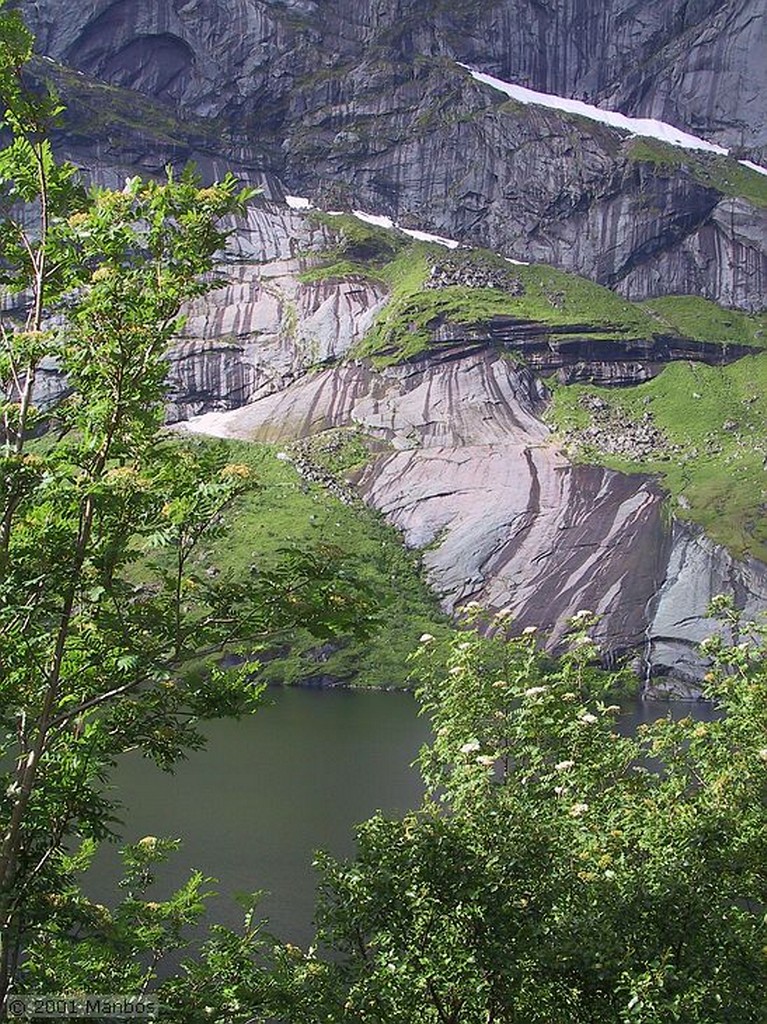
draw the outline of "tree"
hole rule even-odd
[[[113,834],[114,812],[103,785],[120,753],[136,747],[165,768],[203,741],[197,724],[208,717],[250,713],[259,702],[251,664],[225,671],[221,654],[247,655],[276,630],[298,621],[322,633],[357,621],[361,604],[338,574],[328,551],[290,554],[276,571],[209,577],[197,555],[204,540],[224,530],[235,502],[256,483],[246,463],[228,461],[226,448],[179,442],[162,430],[166,346],[177,328],[182,301],[211,286],[215,253],[225,242],[217,221],[247,201],[232,178],[205,188],[190,173],[158,183],[131,179],[120,192],[82,188],[72,167],[56,162],[46,136],[58,102],[27,90],[22,74],[32,41],[16,14],[4,12],[0,30],[0,80],[12,142],[0,155],[0,268],[8,296],[0,326],[3,395],[0,479],[0,761],[6,767],[0,799],[0,998],[13,986],[146,988],[159,957],[182,944],[181,930],[201,914],[208,880],[194,874],[172,899],[158,904],[146,899],[154,866],[174,845],[149,836],[125,851],[126,897],[111,911],[84,898],[76,881],[98,841]],[[711,641],[708,692],[721,714],[714,722],[664,718],[629,738],[617,728],[619,675],[598,671],[588,612],[573,622],[572,650],[556,662],[538,650],[534,630],[514,639],[501,620],[455,634],[447,648],[424,636],[415,671],[436,738],[421,760],[428,793],[423,808],[396,821],[376,816],[359,829],[357,858],[344,864],[321,856],[318,946],[305,951],[270,940],[249,906],[242,935],[220,929],[164,988],[168,1020],[244,1024],[256,1014],[292,1023],[539,1024],[756,1024],[765,1020],[767,868],[767,671],[764,628],[740,622],[731,608],[719,603],[737,643]],[[57,361],[69,394],[50,408],[34,405],[42,361]]]
[[[273,632],[298,622],[324,635],[364,618],[364,610],[326,551],[288,554],[275,570],[254,575],[208,577],[198,557],[201,543],[227,528],[227,516],[243,493],[257,486],[247,464],[229,462],[225,447],[180,441],[162,430],[167,346],[179,326],[181,303],[215,285],[214,261],[227,236],[217,227],[223,217],[241,212],[253,193],[239,188],[233,176],[205,188],[191,170],[161,182],[130,178],[121,191],[83,187],[73,166],[56,161],[47,136],[59,103],[27,86],[23,73],[33,42],[18,15],[4,7],[0,13],[0,84],[11,141],[0,154],[0,274],[7,298],[0,326],[0,412],[0,756],[6,769],[0,799],[0,1001],[12,984],[23,985],[20,962],[31,978],[45,979],[45,962],[68,961],[74,978],[85,937],[92,948],[123,950],[110,977],[136,977],[135,950],[149,950],[153,959],[197,911],[204,882],[200,877],[156,915],[157,928],[134,929],[133,945],[125,941],[138,912],[138,888],[117,929],[114,916],[97,928],[100,913],[73,889],[73,872],[87,860],[92,843],[111,835],[114,811],[103,786],[120,752],[137,747],[165,768],[203,741],[196,724],[205,718],[251,713],[261,690],[252,681],[254,665],[223,669],[224,652],[250,657]],[[67,395],[48,408],[34,406],[42,361],[58,365]],[[168,852],[163,844],[126,852],[130,877],[138,865]],[[79,840],[85,845],[74,857],[66,849]]]
[[[317,947],[306,951],[261,945],[262,968],[250,977],[250,1002],[293,1024],[317,1024],[321,1021],[434,1024],[630,1024],[757,1024],[765,1021],[767,866],[767,674],[765,628],[741,622],[731,606],[718,602],[739,644],[713,639],[705,646],[714,663],[706,684],[718,713],[713,722],[667,715],[629,737],[620,731],[614,694],[625,678],[595,668],[596,648],[587,631],[594,618],[585,613],[573,622],[572,649],[557,663],[538,651],[534,630],[514,639],[497,620],[491,640],[474,631],[457,634],[449,645],[447,673],[434,641],[426,636],[416,662],[422,703],[434,726],[435,740],[421,757],[429,794],[421,810],[394,821],[378,815],[359,828],[357,856],[346,863],[321,856]],[[217,1019],[232,1023],[246,1020],[225,1003],[217,1007]]]

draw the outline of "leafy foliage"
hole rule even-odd
[[[508,640],[501,622],[493,640],[474,633],[457,634],[450,645],[446,675],[436,644],[426,636],[416,665],[437,738],[421,759],[430,794],[421,810],[395,822],[378,815],[358,829],[358,852],[353,862],[320,857],[319,945],[333,952],[327,960],[313,948],[304,953],[281,946],[267,957],[263,946],[261,983],[253,978],[252,997],[279,1018],[293,1021],[605,1023],[678,1021],[686,1024],[763,1021],[766,751],[765,629],[740,621],[725,601],[719,605],[737,645],[719,638],[705,645],[714,662],[708,692],[720,715],[710,723],[668,716],[626,737],[616,725],[620,706],[612,702],[621,679],[594,668],[593,619],[585,612],[573,623],[572,651],[554,664],[537,650],[534,631]],[[289,1000],[290,1011],[280,1018],[280,998]]]
[[[288,550],[304,552],[322,548],[328,575],[335,579],[338,592],[344,586],[358,595],[355,607],[348,606],[347,629],[338,626],[333,637],[318,643],[317,635],[300,626],[275,633],[269,649],[264,651],[261,678],[269,683],[288,685],[317,677],[360,686],[409,686],[407,657],[423,631],[445,636],[449,626],[422,577],[416,554],[406,550],[395,530],[362,503],[344,504],[325,487],[300,478],[291,462],[270,446],[254,443],[200,441],[201,447],[218,449],[220,460],[247,465],[258,487],[246,493],[228,517],[224,532],[199,548],[193,557],[198,573],[247,575],[254,587],[269,576]],[[314,442],[295,446],[293,457],[331,474],[365,456],[366,447],[360,440],[328,437],[324,434]],[[343,615],[343,605],[334,606]]]
[[[251,195],[230,176],[205,188],[192,170],[157,181],[127,180],[122,191],[81,187],[73,168],[55,161],[46,133],[57,110],[56,99],[26,92],[21,72],[32,42],[16,15],[3,13],[0,25],[0,80],[12,141],[0,154],[0,267],[7,300],[0,327],[0,752],[3,770],[0,806],[0,1000],[10,987],[43,986],[147,983],[160,956],[179,943],[180,929],[200,914],[205,880],[196,875],[170,902],[151,904],[141,898],[150,863],[170,849],[161,842],[126,851],[130,895],[116,916],[94,907],[79,893],[73,875],[95,842],[111,837],[115,811],[104,789],[118,755],[136,747],[165,770],[204,741],[197,724],[207,718],[248,714],[258,706],[261,687],[252,681],[256,666],[248,661],[274,634],[298,624],[321,638],[364,627],[369,605],[326,547],[288,552],[255,579],[246,571],[206,575],[195,556],[201,545],[222,536],[236,504],[257,486],[249,467],[214,449],[174,441],[162,430],[167,346],[180,324],[182,303],[214,285],[213,260],[227,238],[217,225],[224,216],[241,212]],[[56,364],[66,380],[67,394],[53,405],[35,408],[37,376],[44,361]],[[82,841],[78,856],[66,851]]]
[[[76,854],[63,860],[62,867],[71,881],[60,890],[49,895],[45,928],[39,929],[34,943],[27,949],[24,967],[24,980],[29,991],[41,992],[84,991],[144,993],[154,977],[155,969],[161,958],[186,945],[185,930],[198,922],[203,912],[211,881],[196,871],[168,900],[160,902],[147,899],[147,891],[153,883],[155,867],[167,859],[178,846],[177,842],[147,836],[123,850],[125,896],[116,907],[110,908],[90,901],[82,893],[77,882],[79,874],[86,869],[95,851],[93,840],[84,841]]]

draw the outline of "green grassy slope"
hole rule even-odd
[[[587,279],[542,264],[516,265],[487,250],[447,250],[436,244],[413,242],[396,230],[370,226],[351,215],[335,216],[315,212],[313,216],[335,233],[338,242],[303,276],[307,280],[358,275],[388,286],[390,299],[353,355],[370,359],[380,367],[418,356],[431,346],[435,327],[441,323],[480,324],[497,315],[557,328],[557,333],[597,340],[633,340],[671,334],[694,341],[767,346],[767,317],[720,309],[716,304],[689,295],[636,304]],[[456,282],[461,276],[487,282],[487,286],[452,284],[437,288],[429,287],[432,274],[449,264]]]
[[[713,302],[695,295],[679,295],[647,300],[640,305],[651,314],[670,332],[703,341],[728,344],[751,345],[757,347],[767,347],[767,311],[753,316],[737,310],[722,308]]]
[[[279,646],[278,657],[265,664],[262,677],[273,683],[299,683],[310,677],[327,676],[341,682],[375,686],[402,686],[406,684],[408,654],[417,646],[419,636],[426,631],[441,636],[449,627],[422,578],[416,556],[406,550],[398,533],[362,504],[346,505],[320,485],[307,483],[273,447],[254,443],[202,440],[195,443],[223,446],[227,461],[248,464],[259,485],[230,520],[226,534],[206,547],[204,565],[221,570],[243,570],[252,565],[265,567],[279,559],[280,548],[293,547],[304,549],[318,543],[330,543],[348,555],[348,570],[370,588],[381,609],[380,622],[368,640],[341,639],[333,651],[323,647],[322,642],[300,631]],[[332,446],[332,457],[319,451],[315,462],[331,471],[346,471],[366,454],[355,437],[344,447]]]
[[[767,455],[767,354],[757,354],[721,368],[686,362],[670,364],[656,379],[632,388],[608,389],[583,386],[555,387],[549,419],[560,432],[572,454],[583,460],[599,462],[619,470],[658,473],[671,496],[675,515],[699,523],[714,540],[728,547],[736,555],[750,554],[767,562],[767,475],[763,466]],[[584,438],[584,431],[595,419],[593,411],[583,404],[584,396],[595,396],[608,407],[599,414],[606,443],[612,424],[627,420],[638,423],[648,412],[652,423],[666,437],[669,450],[662,457],[655,453],[640,459],[608,454],[602,449],[600,434]]]
[[[465,250],[449,253],[439,246],[412,242],[396,232],[369,226],[350,216],[325,220],[338,233],[338,246],[310,274],[342,276],[350,267],[354,273],[372,276],[388,285],[392,296],[354,355],[370,357],[379,367],[417,355],[432,346],[434,326],[442,322],[478,324],[497,314],[533,321],[582,337],[625,340],[663,335],[716,344],[767,347],[767,314],[749,315],[694,296],[672,296],[634,304],[588,280],[543,265],[517,266],[487,251]],[[675,514],[700,524],[710,536],[739,556],[748,553],[767,560],[767,497],[763,461],[767,452],[767,354],[719,368],[684,362],[671,364],[654,380],[634,388],[604,389],[582,386],[556,387],[550,417],[574,457],[630,472],[658,473],[670,494]],[[649,422],[661,443],[640,454],[610,452],[600,446],[600,430],[608,448],[611,433],[631,430],[640,422]],[[496,287],[427,287],[434,269],[447,262],[477,279],[484,277]],[[598,419],[581,402],[590,394],[606,404]],[[599,426],[595,436],[583,434],[593,424]],[[358,258],[373,252],[373,259]]]

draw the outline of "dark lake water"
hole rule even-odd
[[[353,827],[378,809],[394,813],[418,806],[422,793],[418,771],[410,766],[430,734],[425,719],[418,717],[415,699],[406,693],[330,690],[292,689],[269,691],[269,705],[244,721],[211,723],[206,729],[209,746],[179,765],[174,775],[161,773],[152,763],[128,754],[115,774],[114,789],[123,805],[124,839],[132,843],[147,835],[184,838],[184,845],[158,873],[154,898],[164,898],[196,868],[218,879],[218,895],[209,906],[208,920],[237,927],[242,915],[231,894],[266,889],[270,894],[261,905],[273,932],[283,939],[306,945],[311,938],[315,879],[311,864],[314,851],[321,848],[340,856],[353,853]],[[91,896],[108,905],[117,901],[119,866],[114,847],[101,850],[85,885]],[[669,711],[669,705],[639,701],[625,713],[620,726],[626,730]],[[675,715],[709,716],[707,705],[678,702],[671,706]]]
[[[311,937],[315,879],[311,864],[314,851],[321,848],[340,856],[353,853],[353,827],[378,809],[399,813],[418,805],[423,791],[417,770],[409,767],[430,735],[426,721],[416,715],[416,700],[407,693],[334,690],[289,689],[268,691],[269,704],[247,720],[210,723],[206,728],[208,749],[194,753],[170,775],[160,772],[151,762],[127,754],[114,776],[114,789],[122,804],[123,836],[130,843],[146,836],[183,837],[183,846],[157,874],[156,898],[163,898],[195,868],[220,879],[215,888],[221,895],[209,904],[208,920],[235,926],[241,922],[241,911],[230,894],[265,889],[271,894],[261,904],[275,934],[292,942],[307,943]],[[118,899],[119,862],[114,848],[103,848],[89,872],[86,888],[90,896],[110,905]]]

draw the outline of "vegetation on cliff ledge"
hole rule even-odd
[[[315,213],[322,223],[338,232],[339,243],[318,266],[307,272],[307,279],[330,276],[362,275],[387,284],[391,292],[388,302],[353,355],[372,358],[375,365],[384,366],[414,357],[431,348],[440,325],[464,325],[480,328],[495,316],[556,327],[566,336],[570,326],[574,336],[613,340],[645,339],[665,330],[650,312],[587,279],[544,265],[516,264],[488,250],[464,249],[448,251],[436,243],[412,242],[396,230],[372,227],[349,214],[339,218]],[[447,262],[451,268],[450,283],[440,283],[440,270]]]
[[[370,225],[351,214],[335,215],[314,212],[312,216],[335,233],[338,240],[303,276],[305,280],[358,276],[387,285],[390,297],[370,329],[351,355],[357,358],[369,358],[379,368],[419,356],[438,344],[441,328],[450,336],[461,333],[450,328],[465,327],[467,337],[479,340],[494,317],[508,318],[542,328],[556,328],[557,337],[619,342],[671,337],[691,342],[767,346],[767,318],[725,309],[696,296],[680,296],[635,303],[585,278],[542,264],[518,264],[488,250],[460,249],[449,251],[435,243],[414,242],[397,230]]]
[[[723,308],[716,303],[696,295],[674,295],[647,300],[640,305],[652,314],[666,331],[699,341],[726,345],[743,345],[758,348],[767,347],[767,312],[749,314],[739,310]]]
[[[688,150],[649,138],[634,138],[628,143],[627,154],[631,161],[650,164],[661,171],[665,168],[672,170],[684,169],[700,184],[717,191],[726,197],[743,199],[756,207],[767,207],[767,176],[744,165],[733,157],[695,150]]]
[[[767,457],[767,354],[758,354],[720,368],[689,362],[671,363],[655,379],[633,387],[613,389],[584,385],[554,386],[550,418],[573,456],[627,472],[648,472],[658,474],[671,496],[674,515],[698,523],[712,539],[726,546],[735,556],[751,555],[767,562],[767,487],[764,468]],[[651,422],[666,441],[641,454],[628,451],[618,454],[610,451],[618,418],[624,435],[631,423]]]

